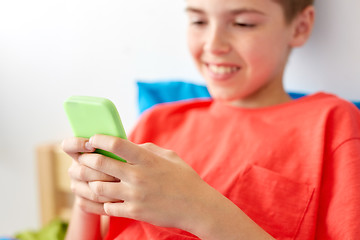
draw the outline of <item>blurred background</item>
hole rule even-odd
[[[63,100],[72,95],[90,95],[107,97],[113,101],[118,108],[126,130],[130,132],[138,117],[137,104],[136,80],[149,80],[182,79],[198,83],[202,82],[187,51],[185,34],[186,30],[185,0],[128,0],[0,0],[0,235],[8,235],[27,229],[36,229],[40,227],[38,185],[35,149],[38,145],[50,142],[58,142],[72,134],[62,107]],[[360,32],[358,27],[360,2],[355,0],[329,0],[316,2],[317,11],[316,24],[312,38],[305,47],[294,51],[287,70],[285,83],[288,90],[309,93],[317,91],[327,91],[352,100],[360,100]]]

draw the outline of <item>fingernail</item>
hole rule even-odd
[[[89,140],[90,145],[92,145],[93,141],[93,137],[90,137]]]
[[[91,145],[89,141],[85,143],[85,148],[90,151],[94,151],[95,150]]]

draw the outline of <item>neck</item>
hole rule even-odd
[[[282,79],[278,81],[275,81],[262,87],[252,94],[244,98],[238,99],[233,101],[229,101],[228,104],[238,107],[247,108],[254,108],[267,107],[288,102],[292,100],[291,98],[285,90],[282,83]]]

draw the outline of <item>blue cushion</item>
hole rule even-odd
[[[360,109],[360,101],[352,101],[353,104],[359,109]]]
[[[206,86],[192,83],[181,80],[172,80],[168,81],[144,82],[137,82],[138,90],[138,96],[139,112],[141,113],[154,105],[160,103],[171,102],[190,99],[199,98],[210,98],[210,95],[206,87]],[[294,99],[302,97],[306,95],[305,93],[289,92],[289,95]],[[353,102],[360,110],[360,101],[353,101]]]
[[[210,98],[210,94],[205,86],[181,81],[175,81],[145,82],[137,82],[138,90],[138,99],[139,109],[140,113],[151,107],[156,104],[161,103],[171,102],[189,99],[198,98]]]

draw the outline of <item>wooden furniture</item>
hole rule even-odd
[[[41,221],[43,225],[48,223],[55,218],[59,218],[69,222],[73,200],[73,195],[70,189],[70,180],[68,174],[68,169],[71,164],[71,158],[62,151],[59,144],[43,144],[38,146],[36,150],[39,188],[40,207],[41,217]]]

